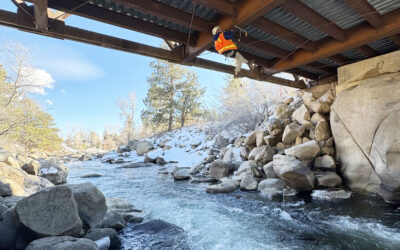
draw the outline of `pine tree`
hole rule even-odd
[[[145,107],[141,114],[141,117],[145,125],[154,128],[172,130],[172,128],[179,118],[180,125],[184,126],[186,120],[190,117],[200,116],[202,114],[201,107],[200,97],[204,94],[205,90],[199,86],[196,74],[178,65],[158,60],[149,64],[153,69],[153,73],[147,80],[150,85],[147,95],[144,101]]]
[[[145,125],[155,128],[159,128],[163,129],[167,124],[167,130],[171,132],[173,124],[177,102],[176,97],[183,84],[184,70],[183,68],[177,65],[158,60],[150,64],[154,71],[147,80],[150,85],[147,95],[144,101],[146,107],[141,114],[142,119]]]
[[[183,127],[188,118],[194,118],[202,116],[206,113],[202,108],[202,104],[199,99],[204,95],[205,89],[200,87],[197,76],[194,72],[188,71],[185,77],[186,79],[185,83],[182,88],[178,95],[177,109],[180,114],[180,126]]]

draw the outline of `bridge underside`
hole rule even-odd
[[[239,75],[255,79],[297,88],[305,88],[303,81],[299,81],[299,76],[312,80],[314,85],[328,83],[335,81],[338,67],[400,49],[400,2],[395,0],[209,0],[27,0],[11,0],[18,8],[16,13],[0,10],[0,24],[31,32],[62,39],[67,39],[157,58],[185,65],[196,66],[233,74],[233,67],[197,57],[206,51],[213,53],[211,31],[213,26],[218,25],[225,29],[230,29],[236,26],[246,31],[247,37],[243,35],[239,45],[240,52],[251,62],[251,70],[242,70]],[[75,15],[165,39],[170,49],[159,48],[66,25],[66,18],[71,15]],[[280,72],[287,72],[294,75],[295,81],[280,78],[272,75]]]

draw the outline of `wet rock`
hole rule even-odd
[[[112,228],[118,231],[124,229],[126,225],[126,223],[123,214],[119,212],[114,211],[110,211],[108,212],[107,212],[102,223],[101,227],[104,228]]]
[[[312,159],[316,157],[320,152],[321,150],[317,142],[313,140],[302,144],[285,149],[285,154],[287,155],[296,157],[298,159],[303,160]]]
[[[280,179],[273,178],[271,179],[266,179],[260,182],[258,186],[258,190],[262,192],[265,195],[271,196],[282,192],[286,185],[286,183]]]
[[[0,203],[1,203],[9,208],[11,208],[15,206],[17,202],[21,200],[26,197],[20,196],[11,196],[9,197],[0,197]]]
[[[21,223],[32,231],[42,236],[52,236],[61,235],[78,236],[82,229],[82,222],[78,213],[78,208],[71,189],[65,186],[57,186],[52,188],[43,190],[21,200],[16,204],[15,209]]]
[[[326,121],[321,121],[319,122],[318,122],[315,128],[315,138],[317,142],[324,141],[330,138],[331,136],[330,128],[328,122]]]
[[[273,161],[272,161],[267,164],[263,166],[263,170],[265,175],[266,175],[267,178],[276,178],[277,176],[273,168]]]
[[[336,169],[336,165],[335,161],[333,157],[328,155],[325,155],[321,157],[317,157],[314,162],[314,168],[321,169],[335,170]]]
[[[113,211],[123,213],[135,211],[138,211],[130,201],[124,199],[118,198],[106,198],[106,204],[108,208],[108,211]]]
[[[315,176],[316,182],[317,187],[326,188],[331,188],[336,187],[341,185],[342,181],[342,179],[334,172],[332,172],[328,171],[330,172],[325,172],[320,174],[316,174]]]
[[[55,159],[51,159],[43,162],[42,163],[39,170],[39,176],[47,179],[55,185],[65,183],[68,175],[68,168],[64,166],[61,162],[57,162]]]
[[[190,169],[186,168],[176,168],[172,173],[173,177],[175,181],[181,181],[190,179],[190,173],[189,175]]]
[[[302,126],[296,123],[291,123],[285,127],[282,138],[282,142],[286,144],[290,144],[294,142],[295,142],[296,138],[302,136],[305,130],[306,129]]]
[[[101,239],[105,237],[109,237],[110,239],[110,250],[118,249],[121,245],[121,241],[118,234],[116,230],[112,228],[96,228],[94,229],[90,229],[83,237],[83,238],[89,239],[93,241],[96,241]]]
[[[155,163],[160,166],[163,166],[167,164],[169,162],[165,161],[166,160],[162,157],[158,156],[159,157],[156,157]]]
[[[91,173],[93,174],[87,174],[80,177],[81,178],[97,178],[103,176],[99,174]]]
[[[343,190],[313,190],[313,191],[311,195],[314,199],[329,200],[345,199],[349,199],[351,196],[352,192]]]
[[[160,220],[153,220],[148,222],[136,225],[129,229],[133,236],[137,245],[129,247],[132,249],[181,249],[183,250],[190,249],[187,242],[187,238],[185,234],[183,229],[173,224]]]
[[[81,157],[80,156],[78,160],[83,161],[87,161],[91,160],[90,156],[85,154],[84,153]]]
[[[136,152],[138,156],[142,156],[147,153],[154,148],[154,146],[150,141],[144,140],[143,141],[139,141],[136,146]]]
[[[195,178],[190,181],[190,183],[211,183],[219,181],[213,178],[205,177],[201,177],[203,178]]]
[[[97,246],[92,240],[81,238],[77,238],[66,236],[58,236],[56,237],[48,237],[36,240],[30,243],[25,249],[28,250],[50,250],[54,249],[61,250],[98,250]]]
[[[8,211],[8,207],[5,205],[1,203],[1,200],[0,203],[0,215],[6,211],[7,209]]]
[[[85,183],[77,184],[73,184],[67,185],[72,191],[76,202],[78,207],[78,212],[81,219],[85,226],[89,228],[94,228],[99,227],[102,223],[105,215],[107,211],[107,207],[105,198],[102,192],[95,186],[91,183],[87,182]]]
[[[134,168],[151,167],[156,165],[152,163],[137,162],[136,163],[132,163],[117,167],[118,169],[125,168]]]
[[[248,191],[257,190],[258,184],[258,182],[256,178],[254,178],[252,174],[246,174],[241,180],[240,185],[240,189],[243,190]]]
[[[250,153],[249,156],[249,160],[254,160],[259,163],[265,164],[271,161],[272,161],[273,155],[275,154],[275,150],[270,146],[264,145],[266,146],[258,147],[254,148]]]
[[[240,184],[236,181],[233,180],[229,181],[225,181],[219,184],[211,185],[206,188],[206,192],[209,193],[229,193],[234,191],[239,188]]]
[[[294,189],[300,189],[309,190],[314,188],[314,175],[312,171],[300,161],[295,158],[291,156],[279,155],[275,155],[273,159],[273,168],[279,178],[287,182],[290,187]]]
[[[218,180],[224,177],[229,175],[231,172],[230,166],[229,166],[224,162],[221,160],[217,160],[210,164],[209,171],[209,176]]]

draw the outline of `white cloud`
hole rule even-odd
[[[36,57],[40,59],[39,63],[41,67],[46,69],[53,75],[55,79],[60,80],[84,80],[98,78],[104,76],[104,71],[94,63],[87,59],[86,59],[84,55],[78,51],[62,46],[50,46],[44,50],[42,48],[38,48],[39,56]]]
[[[55,86],[53,85],[55,81],[49,73],[42,69],[40,69],[32,67],[23,67],[22,70],[21,76],[19,84],[24,87],[25,90],[31,93],[44,95],[46,94],[45,89],[47,88],[51,89]]]
[[[62,89],[60,90],[61,94],[66,95],[67,95],[67,91],[64,89]]]

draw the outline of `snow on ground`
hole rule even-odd
[[[203,160],[207,156],[206,147],[211,148],[214,143],[214,140],[206,140],[207,136],[204,130],[196,126],[191,126],[169,132],[167,132],[148,138],[144,138],[154,144],[155,149],[147,153],[147,157],[154,159],[157,157],[162,157],[166,162],[173,161],[179,167],[189,167]],[[125,161],[134,162],[143,162],[146,156],[137,156],[136,151],[124,152],[122,158],[118,152],[113,151],[104,155],[101,160],[105,161],[108,159],[123,158]],[[169,146],[169,149],[160,147],[159,143]]]

